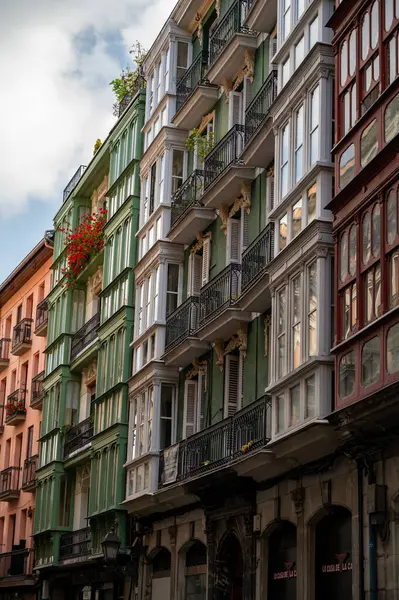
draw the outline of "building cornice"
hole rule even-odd
[[[138,393],[147,387],[151,384],[156,385],[161,383],[161,382],[178,384],[179,375],[178,368],[170,367],[171,366],[166,367],[162,361],[158,360],[152,360],[130,378],[128,382],[129,386],[129,398]]]
[[[164,150],[168,150],[174,147],[179,147],[184,150],[188,132],[184,130],[180,130],[170,126],[164,126],[152,142],[143,155],[140,165],[140,175],[142,179],[149,170],[158,157],[162,154]]]
[[[184,249],[182,245],[163,240],[158,240],[154,245],[136,265],[134,271],[136,284],[140,282],[155,266],[168,260],[175,261],[179,263],[184,261]]]

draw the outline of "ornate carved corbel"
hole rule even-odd
[[[302,488],[297,488],[291,491],[291,497],[297,514],[299,514],[303,511],[304,505],[305,493],[305,489],[301,487]]]
[[[255,52],[253,49],[252,49],[247,49],[244,54],[245,67],[246,75],[251,83],[253,83],[254,75]]]
[[[203,28],[201,16],[198,12],[197,15],[198,16],[199,16],[198,22],[198,26],[197,33],[198,39],[202,48],[203,44]],[[197,21],[197,18],[196,19]]]
[[[231,337],[226,346],[224,350],[224,355],[230,354],[229,353],[237,348],[245,359],[246,356],[247,344],[247,324],[241,324],[238,329],[236,333]]]
[[[196,235],[197,242],[190,248],[190,254],[195,254],[200,251],[203,247],[204,240],[207,239],[211,239],[211,234],[210,232],[204,235],[203,236],[202,232],[198,232]]]
[[[188,371],[185,377],[186,380],[190,380],[192,379],[200,374],[205,374],[207,369],[207,362],[205,361],[199,361],[198,359],[194,359],[192,362],[193,368]]]
[[[220,14],[221,2],[221,0],[216,0],[215,6],[216,10],[217,17],[219,18]]]
[[[270,166],[267,170],[266,175],[268,177],[274,177],[274,165]]]
[[[244,181],[241,185],[241,195],[242,201],[241,206],[246,212],[248,216],[250,214],[251,204],[251,182],[249,181]]]
[[[215,351],[217,358],[216,363],[219,367],[221,372],[223,371],[224,361],[224,345],[223,341],[217,341],[212,343],[212,347]]]
[[[233,87],[232,82],[226,79],[225,78],[222,82],[221,86],[226,96],[226,103],[229,103],[229,97],[230,93],[233,89]]]
[[[220,229],[227,235],[227,227],[229,215],[229,208],[227,205],[223,204],[218,207],[219,215],[220,218],[222,222]]]
[[[204,115],[198,128],[200,133],[202,133],[205,129],[209,122],[213,119],[215,115],[215,111],[213,111],[205,115]]]

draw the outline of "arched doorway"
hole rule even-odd
[[[215,583],[217,600],[242,600],[243,584],[243,559],[241,546],[235,534],[229,533],[223,540],[219,548],[216,565],[216,574]]]
[[[170,600],[170,587],[171,565],[171,554],[166,548],[159,548],[152,559],[151,563],[152,571],[152,589],[151,600]]]
[[[352,600],[352,516],[349,510],[337,506],[331,508],[328,515],[322,518],[316,526],[315,533],[315,571],[316,575],[315,586],[315,600]]]
[[[297,552],[296,531],[295,525],[287,521],[281,521],[275,528],[269,536],[268,545],[268,598],[282,600],[296,600],[296,578],[297,574],[296,569]]]
[[[207,562],[207,553],[206,546],[202,543],[198,541],[194,541],[186,553],[185,560],[185,600],[206,600],[206,584]]]

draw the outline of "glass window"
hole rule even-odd
[[[281,395],[276,397],[276,433],[281,433],[285,428],[285,404],[284,397],[285,396]]]
[[[305,5],[305,0],[296,0],[296,19],[298,20],[304,11]]]
[[[375,119],[364,129],[361,136],[360,145],[360,158],[362,167],[368,164],[376,155],[378,151],[378,129],[377,120]]]
[[[379,339],[378,337],[374,337],[363,345],[362,354],[362,386],[366,387],[378,381],[380,372],[380,360]]]
[[[316,16],[316,18],[310,23],[309,32],[309,47],[310,49],[314,46],[318,39],[318,16]]]
[[[299,275],[292,280],[292,365],[294,369],[301,365],[301,360],[301,276]]]
[[[303,35],[295,46],[294,51],[294,69],[297,69],[298,67],[301,63],[303,61],[305,52],[304,53],[305,48],[304,41],[304,37]]]
[[[168,384],[161,384],[161,398],[160,417],[161,421],[160,426],[160,448],[161,450],[171,445],[172,441],[172,428],[174,387]]]
[[[369,13],[367,12],[364,17],[363,19],[362,26],[362,59],[364,60],[367,58],[370,46],[370,24]]]
[[[356,230],[356,226],[352,225],[349,232],[349,272],[351,276],[354,276],[356,272],[356,265],[357,249]]]
[[[316,415],[316,407],[315,384],[315,377],[314,375],[306,379],[305,384],[305,395],[306,393],[305,402],[305,419],[310,418],[314,418]]]
[[[346,231],[341,235],[340,246],[340,278],[341,282],[344,282],[347,276],[348,268],[348,236]]]
[[[387,241],[390,246],[394,241],[397,234],[397,229],[396,206],[396,195],[394,190],[391,190],[388,195],[387,204],[387,224],[386,222],[387,230]]]
[[[363,218],[362,227],[362,244],[363,252],[362,256],[363,264],[367,265],[370,259],[371,255],[371,227],[370,214],[368,211]]]
[[[176,82],[179,82],[185,74],[188,67],[188,45],[186,42],[182,42],[178,41],[177,44],[177,65],[176,78]]]
[[[355,172],[355,148],[353,143],[342,153],[340,160],[340,187],[342,188],[346,186],[350,182],[354,176]]]
[[[291,0],[283,0],[282,5],[283,12],[282,35],[284,41],[287,37],[290,31],[291,27]]]
[[[399,293],[399,251],[397,250],[391,254],[389,258],[389,299],[390,307],[392,308],[398,304],[399,298],[398,291]]]
[[[289,57],[288,57],[282,66],[282,87],[283,87],[287,84],[290,77],[290,62]]]
[[[393,18],[393,1],[395,0],[385,0],[385,31],[389,31],[390,28],[392,24]]]
[[[288,122],[282,130],[281,141],[281,196],[283,197],[287,194],[289,186],[289,139],[290,135],[289,124]]]
[[[316,183],[314,183],[307,191],[307,220],[308,224],[313,221],[316,217]]]
[[[348,44],[346,39],[341,46],[340,61],[340,79],[341,87],[343,87],[344,86],[347,79],[348,73]]]
[[[319,86],[317,86],[311,94],[310,105],[311,112],[310,117],[310,163],[312,164],[319,159],[319,134],[318,130],[319,122]]]
[[[357,319],[357,288],[356,283],[354,283],[347,287],[344,292],[343,297],[344,304],[343,309],[343,336],[346,340],[356,327]]]
[[[300,423],[300,385],[296,385],[290,389],[290,409],[289,426],[294,426]]]
[[[370,322],[375,318],[376,318],[380,315],[381,307],[381,272],[380,265],[378,264],[368,271],[363,279],[364,283],[365,313],[365,321]]]
[[[285,375],[285,353],[286,315],[286,292],[285,288],[278,292],[277,298],[278,300],[278,323],[277,330],[278,342],[277,373],[279,378]]]
[[[379,21],[378,14],[379,12],[378,1],[376,0],[373,5],[371,12],[371,45],[372,49],[375,49],[378,43],[379,33]]]
[[[167,296],[166,300],[167,304],[166,309],[166,317],[170,314],[176,309],[178,304],[179,282],[179,265],[175,264],[168,264],[167,285]]]
[[[302,199],[300,199],[293,205],[292,210],[292,234],[294,238],[301,230],[302,226]]]
[[[349,39],[349,76],[353,76],[355,72],[356,64],[356,37],[357,31],[355,28],[351,33]]]
[[[388,142],[392,140],[399,132],[399,93],[391,101],[387,106],[385,112],[384,124],[385,132],[385,141]]]
[[[397,373],[399,370],[399,323],[390,328],[387,335],[387,370],[389,374]]]
[[[295,114],[295,182],[298,182],[301,178],[303,174],[303,119],[304,115],[303,106],[301,106]]]
[[[280,219],[279,224],[279,250],[281,250],[286,247],[287,241],[287,214],[286,214]]]
[[[172,170],[172,195],[179,189],[183,182],[183,175],[184,155],[184,151],[173,149]]]
[[[376,204],[373,209],[372,214],[372,253],[373,257],[378,257],[380,248],[380,205]]]
[[[340,398],[344,398],[350,396],[354,392],[355,388],[355,356],[354,351],[350,351],[350,352],[343,356],[340,361],[340,375],[339,390]]]
[[[308,356],[317,356],[317,265],[315,261],[311,266],[308,267]]]

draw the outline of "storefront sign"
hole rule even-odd
[[[294,563],[290,562],[292,563],[284,563],[285,569],[286,570],[274,573],[273,574],[273,578],[274,580],[295,578],[297,575],[296,569],[292,568],[294,567]]]
[[[337,563],[333,564],[325,564],[321,565],[322,573],[332,573],[343,572],[352,570],[352,563],[348,561],[349,556],[346,552],[346,554],[336,554]]]
[[[178,464],[179,444],[175,444],[175,445],[165,449],[163,457],[164,461],[163,476],[163,484],[167,484],[175,482],[177,480],[178,470]]]

